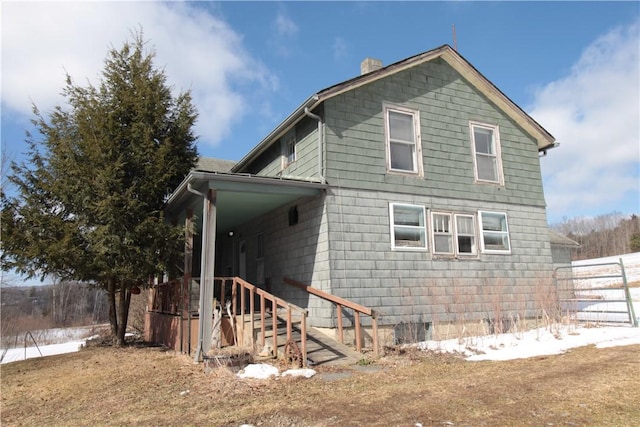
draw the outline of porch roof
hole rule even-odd
[[[187,208],[191,208],[198,219],[197,223],[200,224],[203,205],[203,196],[210,189],[216,190],[217,226],[217,232],[224,233],[231,231],[236,227],[250,220],[303,197],[319,196],[328,186],[319,182],[260,176],[246,174],[192,170],[173,193],[168,198],[165,209],[168,216],[183,217]]]

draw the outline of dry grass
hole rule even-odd
[[[259,426],[413,426],[418,422],[426,426],[516,426],[569,425],[626,426],[637,425],[640,415],[640,390],[636,382],[640,375],[640,345],[597,350],[592,346],[574,350],[564,355],[503,362],[467,362],[448,356],[413,353],[389,356],[375,363],[373,373],[350,369],[351,376],[329,381],[328,374],[336,372],[318,368],[319,375],[311,379],[241,380],[222,369],[206,375],[202,365],[196,365],[189,358],[155,348],[89,348],[77,353],[28,360],[2,366],[1,422],[3,426],[60,425],[70,426],[147,425],[238,426],[244,422]]]

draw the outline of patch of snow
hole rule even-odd
[[[571,266],[579,268],[574,268],[573,276],[578,277],[600,276],[611,275],[619,275],[621,271],[619,266],[611,265],[596,265],[603,264],[618,263],[622,260],[628,284],[629,283],[640,281],[640,252],[615,256],[592,259],[573,261]],[[619,278],[602,278],[595,280],[577,280],[578,287],[598,287],[610,285],[622,285],[621,279]]]
[[[309,378],[313,377],[316,373],[316,371],[312,369],[290,369],[286,371],[285,371],[281,374],[283,377],[286,376],[300,377]]]
[[[71,341],[79,341],[88,339],[88,337],[96,333],[96,331],[103,330],[109,326],[103,324],[101,325],[95,325],[80,327],[43,329],[39,330],[33,330],[28,333],[31,335],[26,337],[29,343],[32,343],[31,338],[32,336],[38,345],[41,346],[52,344],[59,344]],[[13,346],[24,348],[23,345],[25,337],[25,333],[20,333],[14,341],[12,337],[3,337],[3,345],[9,348]]]
[[[640,328],[634,328],[629,326],[591,327],[575,325],[560,325],[549,328],[540,328],[524,332],[482,336],[442,341],[425,341],[416,345],[422,350],[461,354],[469,361],[492,360],[507,360],[557,354],[563,353],[573,348],[589,345],[596,345],[600,348],[610,347],[618,345],[627,345],[640,344]]]
[[[266,379],[272,376],[279,376],[279,372],[278,368],[268,364],[263,363],[259,364],[251,364],[245,367],[244,369],[237,373],[237,376],[241,378],[245,378]]]
[[[260,364],[251,364],[246,367],[237,374],[238,377],[243,378],[263,379],[267,379],[271,377],[286,376],[301,377],[310,378],[316,374],[316,371],[312,369],[291,369],[284,371],[281,375],[277,367],[264,363]]]
[[[2,364],[24,360],[37,357],[55,355],[67,353],[76,352],[85,344],[85,341],[72,341],[67,343],[46,345],[36,347],[16,348],[7,350],[2,359]]]

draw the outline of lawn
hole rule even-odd
[[[637,426],[640,419],[640,344],[600,349],[590,346],[573,349],[565,354],[507,361],[468,362],[454,356],[422,353],[391,354],[370,365],[356,369],[317,368],[318,374],[314,378],[240,379],[223,369],[206,374],[202,365],[194,364],[190,358],[157,348],[131,346],[121,349],[98,347],[67,354],[34,359],[2,365],[1,426],[109,426],[113,425],[178,426],[239,426],[245,423],[256,426],[414,426],[418,423],[428,426]]]

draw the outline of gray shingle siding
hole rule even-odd
[[[324,152],[325,174],[329,187],[325,196],[298,201],[299,223],[293,226],[288,225],[287,211],[292,205],[284,206],[243,227],[241,232],[248,236],[264,232],[265,274],[275,295],[309,309],[310,323],[315,326],[336,327],[335,310],[328,303],[282,283],[282,277],[288,277],[377,310],[383,314],[381,325],[393,325],[403,322],[445,322],[491,318],[500,313],[507,315],[531,315],[534,309],[537,286],[551,274],[553,266],[536,141],[443,61],[436,59],[386,77],[328,99],[318,111],[324,118]],[[509,254],[479,254],[468,259],[434,256],[428,228],[428,251],[391,250],[389,203],[404,203],[426,206],[428,217],[432,211],[472,214],[476,220],[476,243],[480,252],[479,210],[507,213],[511,250]],[[424,177],[387,173],[382,103],[399,105],[419,111]],[[317,121],[305,117],[296,125],[297,161],[281,170],[281,145],[266,151],[247,168],[262,175],[304,177],[318,177],[317,141]],[[499,126],[504,186],[474,183],[473,155],[469,133],[469,121]],[[248,276],[255,275],[255,257],[247,256]]]
[[[402,194],[346,189],[334,189],[331,196],[327,196],[331,281],[331,292],[385,313],[383,324],[395,324],[405,321],[431,321],[431,314],[437,313],[441,305],[449,307],[449,312],[442,312],[439,321],[452,321],[462,308],[469,320],[490,316],[492,295],[499,295],[504,304],[504,310],[523,315],[526,308],[531,311],[537,281],[550,275],[552,266],[544,208]],[[475,259],[455,259],[433,256],[431,247],[425,252],[392,250],[388,208],[390,202],[423,205],[430,211],[437,211],[476,214],[479,209],[507,213],[512,254],[481,254]]]
[[[249,280],[255,283],[257,265],[255,255],[256,234],[263,233],[265,278],[272,293],[296,305],[310,310],[310,316],[317,318],[330,318],[330,305],[282,282],[283,277],[288,277],[330,292],[329,251],[326,214],[323,197],[301,199],[295,203],[277,209],[264,216],[241,227],[237,231],[239,239],[245,239],[248,245],[247,262],[247,275]],[[289,225],[288,210],[295,206],[298,211],[298,224]]]
[[[436,59],[327,100],[325,106],[327,167],[326,178],[332,185],[434,196],[459,198],[545,206],[536,142],[503,113],[470,85],[455,71],[442,61]],[[424,172],[424,178],[386,173],[383,103],[397,104],[419,111]],[[474,183],[473,157],[469,134],[469,120],[500,126],[502,161],[505,179],[504,187]],[[410,90],[405,89],[408,81]]]
[[[277,140],[266,150],[244,169],[250,173],[261,176],[280,176],[301,179],[318,179],[319,175],[318,162],[318,150],[317,121],[310,118],[304,118],[291,130],[295,135],[297,160],[289,164],[286,164],[286,152],[282,142],[283,138]]]

